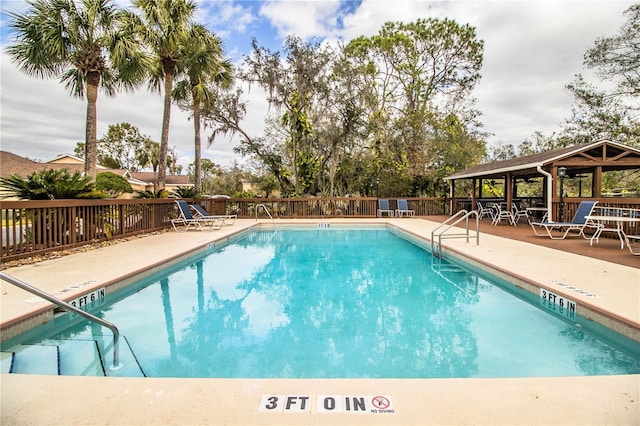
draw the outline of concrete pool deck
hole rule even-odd
[[[288,425],[313,424],[511,424],[576,424],[640,424],[640,375],[511,379],[185,379],[79,377],[2,374],[0,424],[210,424],[247,425],[270,424]],[[580,303],[588,304],[615,323],[622,322],[640,329],[640,268],[619,265],[523,242],[482,234],[479,245],[460,239],[443,240],[443,250],[461,253],[475,261],[546,288]],[[53,294],[64,294],[67,299],[120,280],[215,241],[221,240],[256,224],[255,220],[237,220],[234,225],[210,232],[168,232],[43,262],[6,269],[6,273]],[[36,302],[31,294],[1,281],[1,316],[3,328],[10,323],[18,324],[45,306],[46,302]],[[322,401],[336,396],[366,399],[369,408],[374,396],[385,396],[393,403],[388,409],[376,412],[347,410],[344,406],[341,413],[323,412]],[[418,219],[381,219],[321,220],[330,223],[387,223],[413,235],[428,238],[439,223]],[[278,395],[280,402],[289,401],[290,409],[265,410],[266,397]],[[278,224],[293,223],[298,224],[319,222],[315,220],[280,220]]]

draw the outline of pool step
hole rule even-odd
[[[88,339],[60,340],[49,340],[38,344],[28,345],[19,345],[12,347],[10,351],[0,353],[1,373],[83,376],[98,376],[141,377],[145,376],[130,348],[129,343],[122,337],[120,341],[119,358],[120,365],[113,369],[113,354],[112,341],[105,338],[104,340]]]
[[[107,349],[102,351],[105,368],[107,376],[116,377],[144,377],[146,376],[142,368],[139,364],[128,341],[125,336],[121,336],[119,351],[119,364],[118,368],[113,368],[113,352],[111,342]]]
[[[83,376],[105,376],[105,371],[96,340],[56,340],[60,351],[60,370],[62,375]]]
[[[12,352],[0,352],[0,373],[5,374],[10,372],[12,368],[15,354]]]
[[[457,265],[442,261],[439,259],[432,263],[432,270],[436,273],[443,279],[468,294],[474,294],[477,292],[478,284],[478,276],[470,273],[463,268]]]
[[[19,345],[13,348],[13,361],[9,373],[28,374],[60,375],[59,362],[59,351],[57,345]]]

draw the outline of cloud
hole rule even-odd
[[[84,140],[84,122],[75,118],[85,114],[86,108],[81,101],[73,100],[65,91],[64,87],[55,81],[30,78],[21,73],[3,51],[1,58],[2,71],[1,112],[1,126],[2,132],[1,149],[36,158],[49,160],[62,152],[72,153],[75,142]]]
[[[365,0],[350,14],[344,18],[343,38],[349,40],[361,35],[370,36],[377,33],[384,22],[410,22],[422,18],[450,18],[461,24],[468,24],[476,28],[478,39],[484,40],[484,62],[481,70],[482,78],[473,94],[478,100],[477,106],[483,113],[481,119],[485,124],[485,130],[495,134],[488,139],[491,144],[519,144],[539,130],[548,135],[560,129],[559,125],[571,115],[572,96],[564,87],[579,73],[592,75],[582,67],[583,54],[593,45],[596,37],[615,34],[624,22],[623,12],[634,2],[540,1],[455,1],[450,2]]]
[[[337,29],[338,23],[338,13],[340,9],[340,3],[335,1],[267,1],[262,4],[259,11],[260,15],[266,17],[272,26],[276,28],[281,38],[294,34],[304,39],[316,37],[325,37]]]
[[[473,94],[478,100],[477,108],[483,112],[481,119],[485,124],[485,130],[495,134],[488,140],[492,144],[519,144],[539,130],[548,135],[560,129],[560,124],[571,116],[572,96],[564,87],[573,80],[575,73],[591,74],[582,67],[583,55],[593,44],[597,36],[614,34],[624,22],[623,13],[633,2],[529,1],[480,1],[428,2],[406,1],[394,2],[394,8],[388,8],[388,2],[364,1],[351,17],[346,18],[344,31],[348,38],[353,38],[362,30],[364,35],[376,33],[382,23],[388,21],[413,21],[419,18],[450,18],[461,24],[468,24],[476,28],[478,38],[484,41],[484,62],[481,70],[482,78]]]
[[[2,132],[1,149],[32,158],[48,160],[62,153],[72,153],[78,141],[85,141],[86,100],[80,100],[69,95],[63,85],[56,80],[45,80],[29,77],[18,70],[10,61],[7,54],[3,52],[1,57],[2,75],[2,83],[0,119]],[[142,134],[150,136],[154,141],[160,142],[163,110],[162,96],[158,93],[151,93],[144,87],[133,93],[122,93],[113,98],[108,98],[102,93],[98,94],[97,109],[98,121],[97,134],[99,138],[106,134],[109,125],[127,122],[137,127]],[[181,164],[185,167],[193,161],[194,129],[189,113],[181,110],[174,104],[172,108],[169,142],[169,148],[176,148]],[[206,141],[203,135],[203,158],[208,158],[218,164],[228,165],[236,159],[236,155],[232,152],[234,144],[228,141],[214,144],[211,148],[206,148]]]
[[[583,55],[599,35],[615,33],[622,23],[622,11],[629,5],[624,3],[586,2],[487,2],[477,6],[473,12],[460,7],[450,11],[453,15],[461,17],[477,28],[479,38],[485,40],[485,54],[482,72],[483,77],[477,88],[478,107],[484,113],[483,120],[487,125],[486,129],[496,135],[489,139],[494,144],[519,144],[539,130],[548,135],[559,130],[562,122],[570,117],[573,97],[564,87],[573,80],[575,73],[591,74],[582,67]]]
[[[257,20],[252,7],[245,7],[239,2],[235,2],[224,0],[216,1],[204,1],[200,3],[197,12],[197,20],[203,23],[218,33],[232,34],[234,33],[245,34],[251,25],[255,24]]]
[[[447,17],[476,28],[478,38],[485,41],[482,77],[473,94],[478,100],[477,107],[483,114],[484,130],[494,134],[489,140],[490,144],[520,143],[538,130],[548,135],[559,130],[559,125],[571,115],[572,95],[563,87],[572,81],[576,73],[590,75],[582,66],[583,55],[599,36],[616,34],[625,21],[623,13],[634,2],[618,1],[434,1],[384,0],[342,1],[259,1],[199,0],[198,20],[223,37],[227,54],[239,63],[243,54],[249,54],[250,37],[256,37],[260,45],[277,49],[286,35],[348,41],[356,37],[376,34],[385,22]],[[0,58],[1,89],[0,93],[1,149],[32,158],[49,159],[61,153],[72,153],[77,141],[84,141],[86,103],[70,97],[58,81],[30,78],[21,73],[3,51]],[[140,89],[132,94],[120,94],[111,100],[100,94],[98,100],[98,138],[106,133],[108,125],[127,121],[156,141],[160,140],[162,113],[162,96]],[[184,167],[193,160],[193,126],[188,113],[173,105],[169,145],[177,150]],[[264,94],[255,86],[246,95],[249,101],[248,116],[244,124],[251,134],[259,135],[264,127],[263,121],[268,109]],[[235,160],[243,160],[232,152],[236,140],[218,139],[209,149],[203,135],[203,156],[219,164],[229,164]],[[4,0],[1,12],[25,10],[26,1]],[[1,26],[3,47],[8,41],[6,25]],[[129,0],[118,0],[118,4],[129,6]],[[604,84],[590,79],[591,83]]]

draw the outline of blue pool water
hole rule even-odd
[[[571,321],[549,313],[535,297],[488,278],[485,274],[432,258],[428,251],[387,229],[343,229],[334,227],[327,229],[304,229],[251,231],[242,237],[211,249],[108,297],[119,301],[101,308],[99,316],[116,324],[131,346],[146,376],[161,377],[282,378],[452,378],[600,375],[640,373],[640,352],[638,345],[611,332],[599,332],[577,317]],[[86,335],[96,328],[78,320],[52,339]]]

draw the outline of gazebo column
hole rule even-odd
[[[506,210],[510,210],[513,200],[513,176],[511,173],[507,173],[505,180],[506,204],[507,202],[506,209]]]
[[[478,180],[475,178],[473,178],[472,181],[471,204],[471,210],[475,210],[477,196],[476,198],[476,191]]]
[[[592,197],[596,198],[600,198],[602,195],[602,178],[603,174],[602,170],[602,166],[596,166],[594,170],[592,186]]]
[[[450,189],[450,204],[449,209],[450,213],[448,214],[452,215],[454,214],[455,196],[455,180],[451,180],[450,186],[449,191]]]
[[[560,201],[564,199],[563,198],[561,185],[561,180],[558,169],[562,167],[555,163],[552,168],[553,180],[552,196],[556,201],[556,208],[553,209],[553,221],[560,221],[560,210],[564,207],[560,205],[565,201]]]

